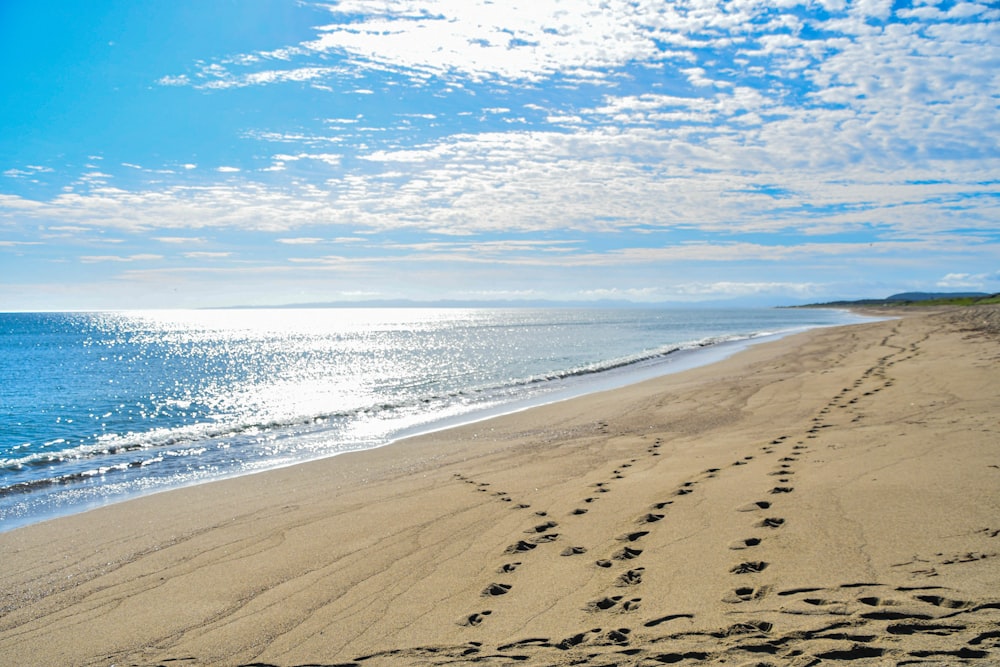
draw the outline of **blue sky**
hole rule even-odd
[[[361,0],[321,3],[286,0],[13,0],[0,5],[0,310],[189,307],[387,299],[718,301],[781,304],[887,295],[901,290],[1000,292],[1000,7],[996,2],[788,0],[757,1]]]

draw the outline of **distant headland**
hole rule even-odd
[[[896,307],[919,306],[940,306],[955,305],[959,306],[980,305],[1000,303],[1000,293],[962,292],[937,293],[929,292],[906,292],[892,295],[882,299],[871,299],[847,300],[800,305],[792,307],[805,308],[855,307]]]

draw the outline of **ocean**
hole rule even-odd
[[[407,435],[618,386],[715,360],[754,341],[820,326],[854,323],[862,319],[844,311],[815,309],[590,309],[332,308],[63,313],[0,313],[0,531],[157,491],[251,473],[346,452],[380,446]]]

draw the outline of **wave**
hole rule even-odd
[[[140,468],[151,463],[153,461],[135,461],[127,463],[99,467],[78,472],[69,473],[62,475],[20,482],[0,488],[0,497],[24,494],[55,486],[65,486],[116,472],[123,472],[130,469]]]

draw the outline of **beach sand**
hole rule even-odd
[[[757,346],[713,365],[413,439],[375,450],[151,496],[0,534],[0,665],[655,665],[1000,664],[1000,309],[984,307],[907,315],[900,319],[813,331]]]

